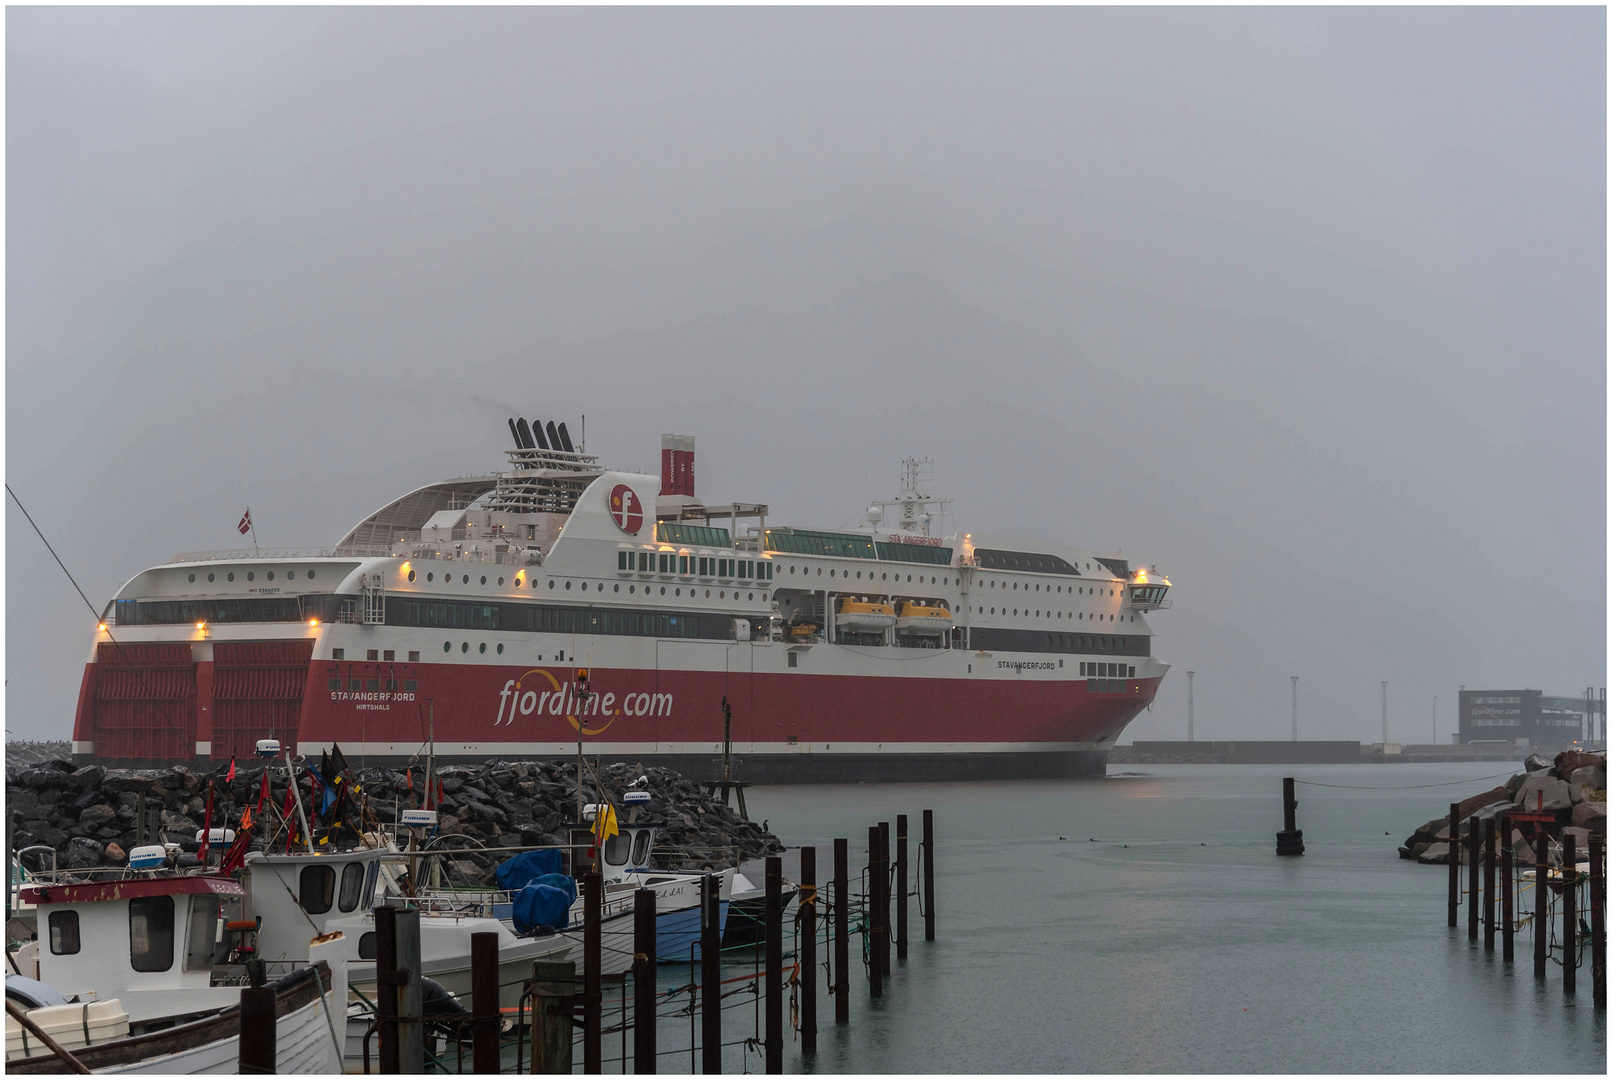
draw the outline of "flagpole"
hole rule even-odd
[[[309,854],[314,854],[314,849],[307,816],[302,804],[293,769],[288,746],[285,751],[285,757],[288,770],[288,779],[293,795],[297,811],[302,827],[306,846]]]
[[[258,551],[259,547],[255,534],[255,523],[252,522],[250,516],[250,509],[248,505],[247,514],[246,513],[249,528],[251,532],[254,544],[254,549]]]

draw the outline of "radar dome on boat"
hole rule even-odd
[[[234,830],[223,828],[214,828],[210,830],[198,830],[196,834],[195,839],[198,844],[202,842],[205,836],[210,844],[225,844],[233,842],[235,838]]]
[[[648,803],[651,797],[649,791],[639,790],[633,790],[625,793],[623,797],[624,804],[637,804]]]
[[[267,738],[256,741],[256,752],[258,756],[271,758],[278,756],[281,751],[281,744],[277,739]]]
[[[152,869],[160,867],[166,862],[168,852],[163,844],[139,846],[129,852],[129,869]]]
[[[438,821],[438,814],[437,810],[419,809],[410,809],[401,811],[401,823],[406,827],[434,827]]]

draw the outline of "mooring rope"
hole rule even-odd
[[[1513,773],[1508,772],[1491,776],[1464,779],[1439,783],[1397,786],[1369,786],[1343,785],[1295,779],[1293,783],[1319,787],[1352,790],[1412,790],[1474,783],[1483,780],[1505,777],[1509,778]]]

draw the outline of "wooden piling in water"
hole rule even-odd
[[[602,906],[603,890],[601,876],[596,871],[585,875],[583,882],[584,906],[584,971],[583,1038],[584,1074],[602,1074],[602,1003],[601,990],[602,968]]]
[[[633,1037],[635,1074],[655,1073],[657,1068],[656,993],[657,964],[656,917],[656,895],[653,890],[640,888],[634,894],[634,950],[633,973],[634,1000]]]
[[[1300,856],[1304,855],[1303,835],[1296,825],[1296,813],[1297,801],[1295,791],[1295,778],[1285,777],[1283,781],[1283,796],[1284,830],[1277,834],[1277,856]]]
[[[875,825],[868,828],[868,872],[867,876],[868,938],[868,966],[871,985],[871,996],[875,998],[883,997],[883,971],[879,948],[881,932],[879,906],[878,869],[879,828]]]
[[[574,1029],[572,1015],[576,977],[575,961],[537,961],[533,962],[532,1001],[532,1072],[540,1074],[571,1075],[573,1070],[573,1041]]]
[[[766,1074],[783,1074],[783,1037],[784,991],[782,971],[782,861],[780,856],[768,856],[765,863],[765,976],[766,988],[764,1053]]]
[[[1448,879],[1448,926],[1455,929],[1458,925],[1458,919],[1460,863],[1458,838],[1459,834],[1459,803],[1451,803],[1448,833],[1449,838]]]
[[[1500,827],[1505,839],[1501,849],[1501,913],[1503,962],[1510,964],[1514,961],[1515,912],[1515,890],[1514,855],[1512,837],[1512,826],[1509,817],[1502,817]]]
[[[896,938],[897,958],[905,960],[908,954],[908,887],[907,880],[908,840],[907,836],[908,818],[904,815],[897,815],[895,879],[898,899],[896,913]]]
[[[1602,1010],[1607,1007],[1605,906],[1606,901],[1605,866],[1605,843],[1601,838],[1592,837],[1590,843],[1592,966],[1592,983],[1595,1007]]]
[[[702,1012],[702,1071],[707,1074],[719,1074],[722,1070],[722,1029],[720,973],[720,948],[721,930],[719,881],[715,875],[707,874],[701,883],[701,907],[702,915],[700,997]]]
[[[1535,843],[1536,866],[1534,883],[1535,901],[1535,914],[1533,928],[1534,954],[1534,975],[1538,980],[1546,977],[1548,927],[1547,923],[1548,913],[1547,857],[1548,839],[1541,828],[1536,830]]]
[[[816,847],[804,845],[801,850],[799,959],[801,970],[801,1012],[800,1031],[803,1054],[815,1054],[817,1029],[817,986],[816,915],[818,902],[816,864]]]
[[[1481,860],[1479,824],[1476,817],[1468,820],[1467,836],[1468,884],[1468,940],[1477,941],[1479,934],[1480,900],[1480,881],[1479,872]]]
[[[934,853],[933,811],[925,808],[923,815],[922,859],[923,863],[923,886],[922,899],[923,903],[926,941],[935,941]]]
[[[1496,820],[1491,816],[1484,821],[1484,869],[1483,934],[1485,951],[1493,951],[1495,940],[1495,923],[1496,845]]]
[[[271,986],[257,988],[247,987],[241,989],[239,1006],[240,1028],[238,1042],[238,1074],[275,1074],[277,1047],[277,991]]]
[[[1563,923],[1562,946],[1563,989],[1566,994],[1576,993],[1577,944],[1576,877],[1576,836],[1564,830],[1562,870],[1562,903]]]
[[[493,932],[476,932],[471,934],[471,955],[473,1067],[477,1073],[499,1072],[500,1029],[498,935]]]
[[[887,982],[890,974],[890,925],[890,823],[883,819],[879,824],[879,902],[885,926],[885,936],[879,944],[879,961]]]
[[[850,1014],[849,991],[849,870],[848,839],[838,837],[834,842],[834,893],[833,902],[835,1023],[842,1025],[848,1023]]]

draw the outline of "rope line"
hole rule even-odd
[[[1475,783],[1482,780],[1510,777],[1513,773],[1508,772],[1491,776],[1464,779],[1439,783],[1397,786],[1362,786],[1333,784],[1295,779],[1294,783],[1309,786],[1349,790],[1413,790]]]

